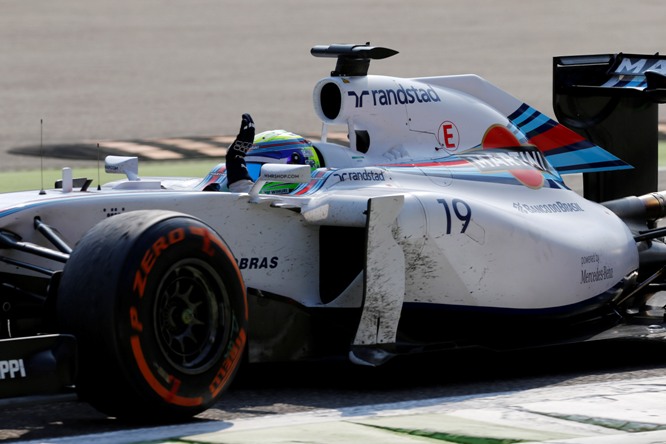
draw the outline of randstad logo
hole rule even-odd
[[[441,99],[431,85],[424,88],[418,88],[414,86],[406,88],[399,84],[397,89],[382,89],[364,90],[360,92],[352,91],[348,91],[348,95],[355,98],[355,108],[361,108],[368,104],[368,100],[371,100],[373,106],[385,106],[389,105],[437,102],[441,102]]]

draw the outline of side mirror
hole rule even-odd
[[[125,174],[130,181],[136,181],[140,180],[138,174],[138,157],[118,156],[107,156],[105,159],[105,172],[112,174]]]
[[[260,191],[267,182],[298,183],[308,183],[311,179],[311,170],[309,165],[275,164],[264,164],[261,168],[260,176],[253,186],[249,193],[252,203],[258,200]]]

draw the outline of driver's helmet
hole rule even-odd
[[[273,130],[260,133],[255,136],[253,146],[245,157],[249,173],[253,180],[257,180],[261,166],[265,163],[305,164],[310,165],[312,171],[323,166],[316,149],[310,141],[296,134],[283,130]],[[262,188],[261,193],[268,194],[288,194],[300,185],[278,182],[269,182]]]

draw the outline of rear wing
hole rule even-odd
[[[632,165],[635,169],[629,170],[588,173],[584,175],[584,193],[586,198],[597,201],[605,201],[629,195],[640,195],[656,191],[658,179],[658,103],[666,103],[666,56],[617,53],[589,55],[561,56],[553,58],[553,108],[559,122]]]
[[[627,90],[627,94],[633,94],[632,91],[645,93],[645,97],[657,103],[666,103],[666,57],[658,54],[652,55],[626,54],[620,53],[618,54],[608,54],[581,56],[566,56],[554,58],[554,70],[558,73],[554,78],[554,91],[560,91],[573,88],[577,89],[578,93],[595,94],[600,94],[606,89],[614,89]]]

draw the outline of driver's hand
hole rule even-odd
[[[237,138],[237,140],[248,143],[253,143],[254,138],[255,134],[255,129],[254,122],[250,114],[244,113],[242,116],[241,126]]]
[[[239,156],[243,157],[252,146],[253,144],[255,133],[254,121],[249,113],[243,113],[240,129],[236,139],[229,148],[227,155],[232,157]]]

